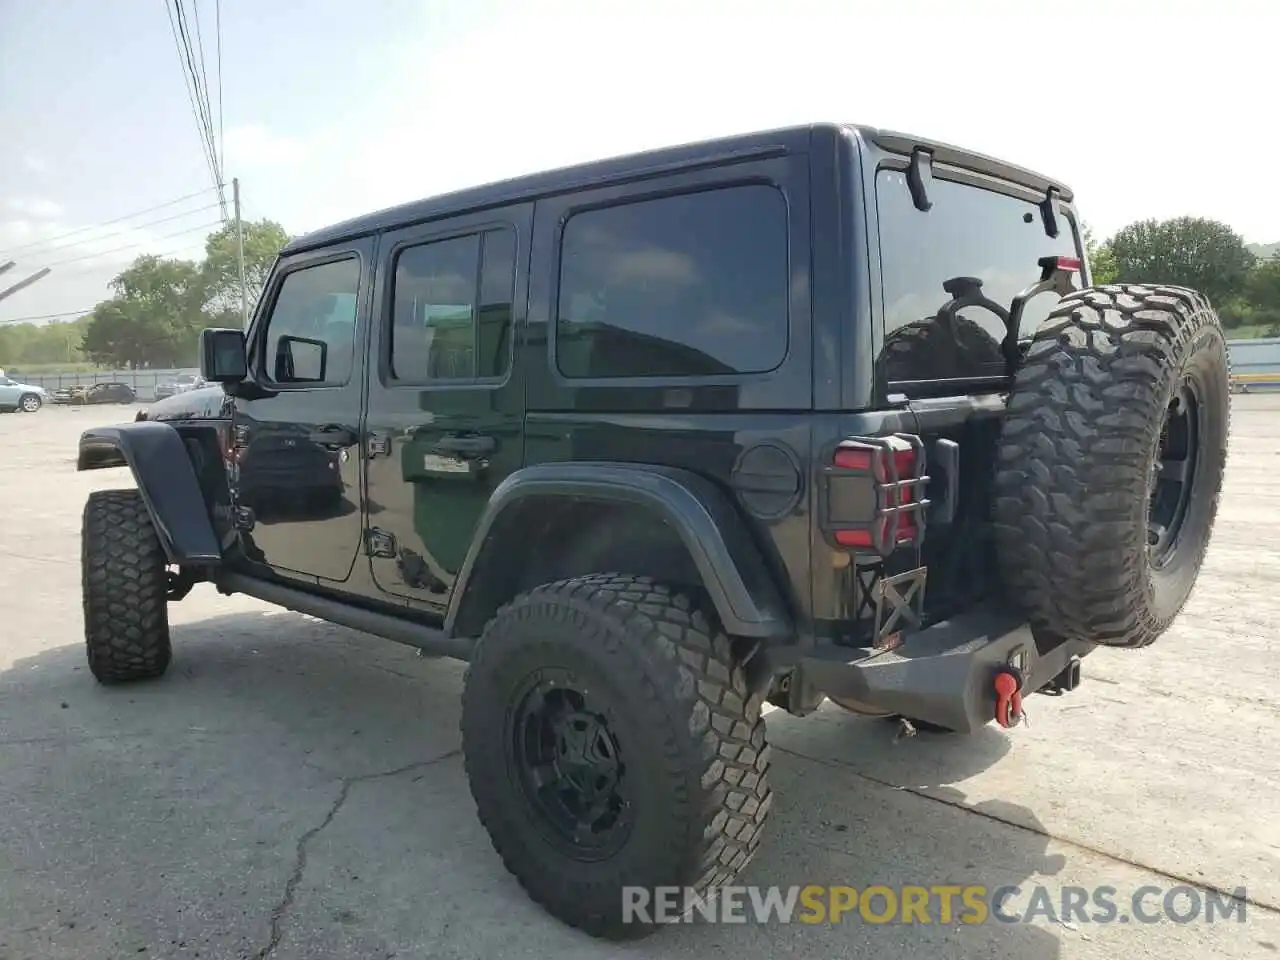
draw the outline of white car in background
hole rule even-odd
[[[156,385],[154,395],[157,400],[196,389],[205,385],[205,382],[201,376],[192,374],[183,374],[163,380]]]
[[[7,412],[17,411],[34,413],[42,407],[47,397],[47,391],[42,386],[20,382],[4,375],[0,371],[0,411]]]

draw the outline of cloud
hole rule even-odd
[[[7,206],[17,214],[39,220],[53,220],[62,214],[63,208],[57,203],[46,198],[30,196],[11,197],[7,202]]]
[[[25,169],[34,174],[41,175],[49,172],[50,168],[48,162],[38,155],[33,153],[27,153],[22,158],[22,164]]]
[[[225,133],[225,149],[228,170],[240,167],[261,167],[297,163],[306,157],[309,152],[307,143],[301,138],[277,134],[259,124],[248,124],[230,128]]]

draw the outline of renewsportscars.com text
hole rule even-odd
[[[1246,922],[1246,889],[1238,888],[1231,894],[1202,890],[1188,885],[1139,887],[1126,893],[1110,886],[1088,887],[1067,886],[1054,890],[1041,886],[934,885],[893,887],[878,885],[865,887],[811,885],[786,887],[731,886],[703,895],[676,887],[628,887],[623,890],[623,922],[660,923],[703,922],[724,923],[803,923],[940,924],[1029,923],[1039,921],[1081,924]]]

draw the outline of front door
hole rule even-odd
[[[274,273],[249,338],[250,380],[237,388],[234,430],[236,461],[235,497],[249,557],[279,573],[320,581],[346,581],[362,540],[359,501],[359,437],[369,293],[375,242],[365,239],[286,259]]]
[[[377,321],[371,342],[366,428],[367,544],[374,579],[380,590],[442,613],[479,521],[495,485],[522,464],[523,377],[514,362],[514,341],[523,322],[533,204],[524,204],[497,211],[452,218],[398,231],[382,237],[375,297]]]

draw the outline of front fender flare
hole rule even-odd
[[[723,492],[704,478],[689,471],[661,466],[620,463],[571,461],[533,465],[510,474],[493,493],[455,583],[444,625],[449,635],[478,633],[487,615],[483,589],[474,589],[484,582],[486,562],[521,539],[512,519],[519,512],[513,507],[532,498],[573,498],[631,504],[649,511],[672,526],[689,553],[727,634],[762,639],[781,639],[794,634],[793,623],[774,580],[741,517]]]
[[[158,537],[170,562],[179,566],[216,565],[221,562],[221,547],[209,517],[197,476],[182,438],[172,426],[162,422],[140,421],[121,425],[92,428],[83,432],[79,442],[77,465],[78,471],[128,466],[150,515]]]

